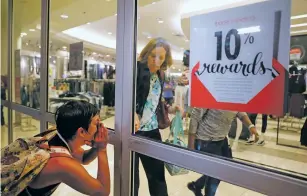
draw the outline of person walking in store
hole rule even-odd
[[[106,148],[108,141],[108,130],[100,123],[99,110],[93,105],[84,101],[69,101],[57,110],[55,117],[57,131],[50,131],[42,138],[50,138],[47,144],[42,142],[47,140],[39,140],[36,144],[40,148],[30,154],[35,154],[35,158],[31,157],[26,157],[25,171],[21,171],[23,175],[27,170],[26,174],[22,180],[18,180],[14,190],[17,186],[17,192],[19,196],[50,196],[61,183],[64,183],[77,191],[87,195],[99,195],[108,196],[110,193],[110,175]],[[16,158],[12,159],[10,153],[12,150],[16,151],[16,146],[11,150],[9,146],[3,150],[4,154],[1,161],[2,165],[1,178],[1,189],[4,188],[2,184],[8,180],[3,178],[6,176],[15,175],[17,170],[11,170],[11,173],[3,173],[9,170],[3,170],[3,166],[12,164],[12,160],[18,160],[22,160],[22,154],[15,154]],[[88,164],[93,161],[98,156],[98,169],[97,178],[93,178],[85,169],[81,164]],[[51,153],[44,165],[40,160],[47,153]],[[85,151],[81,148],[84,144],[93,147],[89,150]],[[10,192],[6,194],[2,191],[6,195],[16,195]],[[47,151],[40,151],[39,149],[44,149]],[[21,147],[27,144],[20,145]],[[34,169],[27,171],[30,168]],[[49,137],[51,133],[53,136]],[[8,188],[9,191],[12,189]],[[21,177],[16,178],[21,179]]]
[[[251,133],[255,135],[258,140],[258,134],[254,126],[251,122],[248,116],[245,112],[239,112],[220,110],[213,109],[209,109],[193,108],[192,110],[190,126],[189,133],[189,138],[188,147],[191,149],[229,158],[232,158],[232,154],[231,149],[229,146],[227,137],[232,121],[237,117],[248,127]],[[188,184],[189,190],[193,191],[196,196],[202,196],[202,189],[206,188],[205,189],[205,196],[214,196],[218,186],[221,180],[204,175],[195,181]]]
[[[160,125],[158,119],[162,119],[169,118],[164,114],[157,111],[158,107],[164,107],[165,103],[162,98],[163,85],[164,81],[164,70],[165,70],[172,65],[172,58],[170,45],[162,38],[154,38],[145,47],[140,54],[137,66],[137,75],[136,98],[136,106],[135,125],[136,135],[146,137],[158,141],[162,141],[161,135],[159,129]],[[168,195],[165,175],[164,162],[148,156],[136,153],[135,154],[135,187],[134,196],[138,196],[139,183],[139,159],[141,160],[148,180],[149,190],[151,196],[166,196]],[[168,107],[169,113],[180,109],[178,108]]]
[[[264,114],[262,114],[262,123],[261,134],[259,140],[258,139],[257,145],[263,146],[265,144],[265,140],[264,136],[266,132],[267,126],[268,115]],[[256,122],[258,114],[257,113],[255,114],[250,114],[250,119],[253,124],[256,125]],[[249,145],[250,144],[254,144],[255,142],[255,141],[253,137],[249,137],[251,138],[245,143]]]
[[[165,100],[167,104],[172,105],[173,103],[174,98],[174,94],[173,93],[174,89],[173,85],[169,79],[167,78],[165,81],[163,91],[163,97]]]

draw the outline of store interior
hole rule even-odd
[[[114,129],[115,111],[116,61],[117,0],[91,0],[90,4],[85,0],[52,0],[50,12],[49,47],[48,88],[48,111],[53,114],[59,106],[70,100],[86,100],[100,108],[100,115],[104,124],[109,128]],[[307,0],[292,0],[291,23],[291,47],[289,67],[293,71],[289,80],[293,86],[289,86],[289,93],[302,97],[303,101],[300,106],[291,106],[289,97],[289,111],[283,116],[279,117],[268,114],[264,145],[246,145],[246,128],[234,120],[229,137],[232,146],[234,159],[249,164],[260,166],[298,176],[307,178],[307,137],[307,127],[306,122],[307,110],[305,98],[307,94],[306,86],[307,80],[306,74],[307,66]],[[244,5],[264,0],[219,0],[202,3],[203,0],[139,0],[137,21],[137,56],[151,38],[163,37],[170,43],[173,55],[174,63],[166,72],[167,77],[172,83],[175,93],[177,88],[186,86],[180,82],[188,69],[183,63],[184,51],[189,50],[190,28],[190,18],[195,15]],[[14,0],[14,12],[13,41],[14,65],[12,69],[12,101],[39,110],[40,91],[41,37],[40,0]],[[40,122],[32,117],[13,111],[13,138],[32,136],[40,132]],[[170,196],[181,196],[193,195],[186,188],[187,183],[200,175],[191,171],[185,176],[171,176],[166,172]],[[234,195],[262,195],[227,183],[222,183],[216,195],[229,195],[229,191]],[[3,96],[8,90],[7,78],[6,53],[1,45],[1,99],[6,100],[8,96]],[[1,147],[8,144],[8,115],[7,108],[1,106]],[[79,195],[75,191],[64,184],[52,195]],[[145,172],[141,169],[141,181],[140,194],[149,195]],[[114,148],[110,144],[108,150],[112,181],[114,170]],[[75,49],[82,53],[82,58],[73,67],[70,53]],[[260,134],[264,121],[263,114],[254,115],[257,130]],[[94,176],[96,175],[97,160],[85,167]],[[161,130],[163,141],[168,138],[170,129]],[[189,118],[185,116],[184,123],[185,131],[187,135]],[[5,40],[7,33],[1,32],[1,41]],[[6,12],[1,5],[2,21]],[[81,43],[79,49],[71,44]],[[188,138],[186,134],[182,139],[187,143]],[[303,86],[298,88],[303,90],[296,90],[298,85]],[[176,92],[173,98],[178,99]]]

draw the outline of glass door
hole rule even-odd
[[[215,17],[225,14],[225,21],[219,21],[213,18],[211,22],[224,23],[231,23],[231,19],[227,18],[230,9],[252,9],[260,1],[218,1],[205,4],[199,1],[188,1],[166,0],[156,1],[138,0],[126,0],[124,6],[120,6],[124,13],[119,12],[119,19],[124,21],[125,34],[117,38],[117,52],[123,54],[122,62],[118,63],[120,67],[117,73],[119,88],[115,91],[122,96],[121,109],[122,116],[115,123],[121,131],[119,135],[122,141],[121,162],[120,168],[122,173],[121,184],[121,195],[258,195],[302,195],[307,188],[306,179],[307,175],[306,162],[300,155],[305,154],[305,150],[298,151],[291,148],[276,145],[276,123],[272,123],[274,119],[269,119],[265,129],[265,122],[261,120],[261,116],[266,116],[264,110],[257,110],[258,115],[249,109],[245,111],[211,106],[206,110],[201,107],[189,107],[191,98],[189,92],[193,77],[189,57],[200,55],[193,45],[198,43],[191,25],[202,25],[201,17],[216,12]],[[220,58],[234,59],[237,48],[233,47],[238,30],[234,30],[233,34],[223,35],[227,43],[202,52],[216,54],[217,49],[222,48]],[[250,32],[245,32],[243,27],[241,34],[241,47],[258,42],[256,46],[261,48],[261,35]],[[298,6],[296,1],[282,1],[286,4],[292,3],[291,18],[295,18],[304,13]],[[243,14],[243,19],[234,17],[232,22],[236,23],[252,21],[257,17],[252,14],[248,17]],[[202,45],[211,44],[219,39],[219,34],[213,35],[211,40],[199,41]],[[285,11],[282,19],[289,22],[280,28],[287,27],[289,32],[290,14]],[[246,83],[240,84],[243,91],[248,91]],[[206,27],[193,30],[206,32]],[[275,0],[271,0],[269,5],[277,5]],[[290,39],[289,35],[282,36],[286,41]],[[284,84],[280,84],[280,88],[287,90]],[[291,27],[298,22],[293,19]],[[292,34],[298,33],[291,28]],[[248,29],[254,29],[258,33],[258,27]],[[166,115],[171,122],[167,123]],[[229,28],[238,28],[230,25]],[[226,87],[228,81],[224,80]],[[131,160],[129,165],[126,160]],[[198,124],[194,124],[196,118]],[[236,96],[234,92],[229,93]]]

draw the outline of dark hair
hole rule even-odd
[[[80,127],[86,130],[87,131],[92,119],[95,115],[99,114],[99,110],[92,104],[85,101],[69,101],[57,109],[57,110],[55,114],[55,118],[57,129],[61,136],[67,141],[73,139],[77,131]]]

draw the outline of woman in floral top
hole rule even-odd
[[[162,115],[156,112],[158,105],[163,105],[165,104],[162,98],[164,79],[164,72],[168,67],[172,65],[172,58],[170,46],[163,38],[155,38],[150,41],[141,52],[140,55],[137,67],[137,78],[136,101],[135,130],[137,135],[160,141],[162,141],[160,132],[159,131],[158,115]],[[135,181],[136,189],[133,195],[138,196],[139,178],[139,157],[142,162],[148,180],[150,195],[153,196],[168,196],[167,187],[165,179],[164,164],[162,161],[143,155],[136,153],[135,173]],[[175,111],[174,109],[169,108],[169,110]]]

